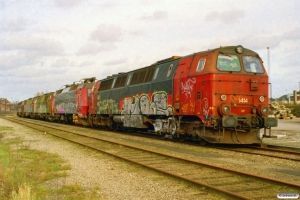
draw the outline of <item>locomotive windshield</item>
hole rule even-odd
[[[217,69],[221,71],[240,71],[241,69],[240,63],[239,61],[239,57],[236,55],[223,54],[219,54],[218,56],[217,65]]]
[[[242,57],[244,66],[246,72],[259,73],[263,73],[264,71],[262,66],[258,58],[253,56],[244,56]]]

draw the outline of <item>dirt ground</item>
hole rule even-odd
[[[300,148],[300,118],[296,118],[292,119],[278,119],[278,127],[275,127],[271,129],[272,136],[276,136],[276,138],[265,138],[263,139],[263,143],[269,144],[273,144],[285,146],[289,146],[298,147]],[[260,132],[263,133],[263,130]],[[268,135],[268,130],[267,133]]]

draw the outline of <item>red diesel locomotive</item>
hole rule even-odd
[[[268,129],[271,135],[271,127],[277,127],[277,118],[268,117],[268,99],[269,79],[261,59],[257,53],[240,46],[222,47],[196,53],[183,57],[175,56],[157,62],[149,66],[132,71],[113,75],[101,80],[95,81],[95,78],[85,79],[81,82],[68,85],[63,89],[24,101],[19,103],[18,116],[29,116],[33,118],[41,118],[54,121],[62,121],[89,126],[107,127],[115,129],[136,129],[153,132],[175,138],[188,138],[213,143],[248,144],[261,143],[260,129],[264,129],[265,136]],[[36,105],[38,98],[40,103]],[[25,109],[26,106],[33,109]]]

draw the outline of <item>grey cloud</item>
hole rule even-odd
[[[87,0],[55,0],[55,2],[56,6],[64,8],[74,7],[79,5],[85,2],[87,2]]]
[[[3,32],[18,32],[23,31],[28,24],[28,22],[26,20],[22,19],[15,19],[13,20],[2,20],[0,23],[0,31]]]
[[[220,22],[229,24],[238,22],[240,19],[245,17],[245,15],[244,11],[235,9],[231,10],[225,11],[224,12],[214,11],[210,13],[206,16],[205,20],[212,21],[220,21]]]
[[[127,58],[121,58],[123,59],[118,59],[111,61],[110,61],[103,63],[105,66],[113,66],[126,63],[127,62]]]
[[[116,47],[114,43],[107,43],[99,45],[97,44],[91,43],[87,43],[87,44],[81,47],[77,53],[77,55],[95,55],[100,52],[106,51],[110,51],[116,49]]]
[[[59,59],[58,59],[53,63],[49,66],[51,67],[54,68],[65,68],[72,65],[69,60],[70,59],[65,58],[61,58]]]
[[[159,20],[166,19],[168,15],[167,12],[163,11],[155,11],[152,15],[144,16],[141,17],[142,20]]]
[[[106,1],[108,2],[101,3],[100,6],[101,8],[106,9],[110,9],[116,7],[118,5],[117,2],[113,1]]]
[[[109,25],[103,24],[101,25],[99,25],[95,31],[90,34],[90,40],[97,41],[102,43],[111,42],[115,42],[120,41],[122,36],[122,32],[121,28],[113,25]]]
[[[298,27],[290,31],[284,33],[283,38],[287,40],[299,40],[300,38],[300,27]]]
[[[86,62],[82,62],[79,66],[79,68],[90,66],[94,64],[95,64],[95,62],[85,61]]]
[[[130,34],[136,36],[142,35],[146,32],[144,30],[136,29],[137,30],[133,30],[129,31]]]
[[[286,32],[280,35],[260,36],[249,35],[245,37],[239,39],[239,41],[244,42],[244,44],[250,46],[251,48],[258,49],[264,49],[267,47],[275,48],[275,47],[279,46],[282,42],[289,41],[295,41],[300,39],[300,27],[299,27],[292,30]]]
[[[210,46],[214,48],[219,46],[234,45],[238,45],[238,44],[242,45],[246,48],[255,49],[257,50],[266,49],[267,47],[274,48],[278,47],[281,43],[288,41],[295,41],[300,39],[300,28],[295,28],[295,29],[282,33],[284,34],[278,35],[259,35],[251,34],[245,35],[241,37],[229,37],[219,38],[215,41],[217,42],[212,42]]]
[[[13,67],[18,67],[20,66],[25,64],[23,63],[28,63],[28,60],[24,59],[24,57],[19,55],[2,55],[0,56],[1,64],[0,62],[0,67],[2,70],[5,69],[9,69]]]
[[[12,50],[17,50],[25,52],[25,54],[32,57],[39,56],[48,56],[63,55],[64,51],[62,43],[52,40],[42,38],[24,37],[22,38],[13,38],[9,40],[3,42],[3,49],[14,51]]]
[[[239,41],[244,43],[244,46],[249,48],[256,49],[266,49],[267,47],[271,47],[273,48],[278,46],[282,40],[281,41],[281,36],[274,35],[270,36],[258,36],[248,35],[248,36],[241,39]]]
[[[4,1],[1,1],[0,4],[0,10],[6,7],[6,5]]]

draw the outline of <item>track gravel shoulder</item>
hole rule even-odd
[[[296,118],[292,119],[279,119],[278,122],[278,127],[276,127],[272,128],[272,136],[276,136],[276,138],[264,138],[263,141],[266,144],[276,145],[283,146],[288,146],[293,147],[300,148],[300,118]]]
[[[164,176],[128,163],[124,162],[88,149],[78,145],[63,141],[52,136],[28,129],[16,124],[0,118],[0,125],[14,127],[14,131],[7,136],[20,137],[29,144],[31,148],[58,154],[68,162],[72,167],[67,178],[50,182],[49,185],[55,187],[59,185],[77,183],[82,186],[91,191],[96,187],[100,188],[99,195],[107,199],[220,199],[220,197],[207,193],[205,190],[197,189]],[[159,149],[175,155],[229,168],[236,169],[250,173],[284,181],[296,183],[300,183],[300,167],[298,162],[288,161],[280,159],[266,157],[206,148],[204,147],[157,140],[152,140],[142,137],[133,137],[129,135],[116,134],[111,132],[107,132],[95,133],[98,132],[90,129],[81,129],[84,131],[100,134],[104,137],[109,137],[114,140],[128,142],[143,147],[147,147],[154,150]],[[285,131],[285,127],[293,127],[296,131],[300,130],[298,120],[293,121],[280,121],[280,126],[273,131],[279,134]],[[286,144],[291,144],[286,140],[270,138],[262,140],[266,143],[271,143],[279,140]],[[293,144],[298,144],[299,132],[288,140]],[[295,130],[287,130],[288,135]],[[277,192],[282,192],[279,187]],[[264,196],[263,189],[260,193]],[[277,194],[274,194],[275,199]]]
[[[14,131],[8,131],[4,138],[17,137],[21,138],[24,142],[30,148],[57,154],[67,161],[71,165],[72,169],[68,171],[68,177],[48,182],[48,186],[58,188],[65,184],[73,184],[77,183],[83,187],[88,191],[93,191],[94,188],[99,188],[99,199],[127,200],[138,199],[150,199],[148,200],[167,199],[221,199],[220,196],[216,196],[208,193],[204,190],[198,189],[177,181],[145,169],[121,161],[75,144],[61,140],[49,135],[24,127],[0,118],[0,126],[14,127]]]

